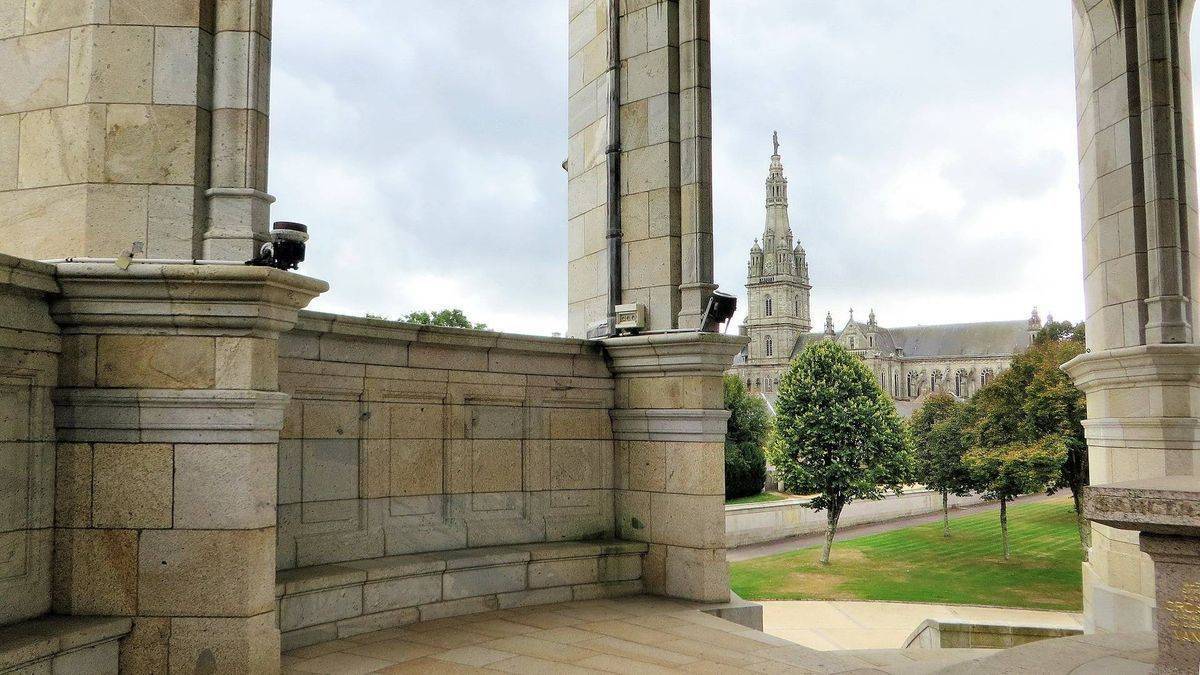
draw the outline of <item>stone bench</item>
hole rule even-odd
[[[559,542],[478,548],[386,557],[281,571],[277,574],[276,591],[279,624],[284,651],[304,646],[411,623],[446,617],[532,605],[635,594],[642,592],[642,560],[647,544],[618,541],[590,542]]]
[[[42,675],[80,673],[103,675],[118,673],[119,641],[131,631],[131,618],[48,616],[15,624],[0,627],[0,673],[28,673]]]

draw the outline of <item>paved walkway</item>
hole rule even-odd
[[[514,673],[721,673],[887,673],[928,672],[985,655],[977,650],[895,650],[845,655],[820,652],[704,614],[693,604],[645,596],[577,602],[508,610],[421,623],[293,650],[283,655],[283,673],[337,674],[386,673],[475,673],[500,671]]]
[[[852,601],[761,601],[764,608],[764,632],[788,641],[822,651],[902,648],[907,637],[926,619],[965,621],[981,623],[1082,628],[1082,614],[1063,612],[957,605]]]
[[[727,561],[734,562],[772,555],[802,548],[824,544],[824,531],[810,534],[762,544],[758,544],[727,550]],[[943,515],[940,510],[932,513],[875,523],[839,528],[835,539],[839,542],[879,533],[940,521]],[[952,509],[950,513],[951,519],[977,513],[998,510],[999,502],[987,503]],[[1049,497],[1043,494],[1027,496],[1014,501],[1009,505],[1021,505],[1062,498],[1062,492]]]

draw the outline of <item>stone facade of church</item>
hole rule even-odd
[[[729,372],[742,378],[749,390],[773,402],[782,376],[792,359],[810,342],[833,339],[864,359],[880,384],[906,415],[930,392],[944,392],[965,399],[1009,366],[1014,355],[1028,346],[1042,324],[1036,309],[1028,319],[988,322],[888,328],[881,326],[872,310],[866,322],[856,321],[853,310],[841,330],[835,329],[831,313],[826,313],[824,331],[812,332],[809,272],[805,249],[796,241],[789,222],[788,189],[777,140],[766,183],[766,222],[761,243],[756,239],[750,253],[747,283],[748,314],[741,332],[752,340],[736,358]]]

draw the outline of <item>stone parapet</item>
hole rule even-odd
[[[728,415],[723,402],[723,372],[748,338],[706,333],[676,331],[615,338],[603,341],[616,382],[615,406],[612,415],[616,445],[615,487],[617,531],[619,538],[649,543],[644,572],[645,587],[651,593],[706,602],[729,601],[728,569],[725,560],[724,468],[724,439]]]

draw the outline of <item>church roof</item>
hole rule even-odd
[[[1029,328],[1027,320],[1017,320],[894,328],[890,330],[897,347],[908,357],[1012,355],[1022,351],[1029,345]]]
[[[1013,355],[1023,350],[1029,345],[1028,320],[1005,321],[885,328],[880,326],[872,330],[867,325],[857,321],[850,322],[838,334],[838,338],[851,328],[864,334],[874,333],[876,341],[874,347],[884,353],[893,353],[898,349],[903,357],[916,358],[927,357],[978,356]],[[798,337],[792,356],[796,355],[807,345],[826,338],[824,332],[811,332]]]

